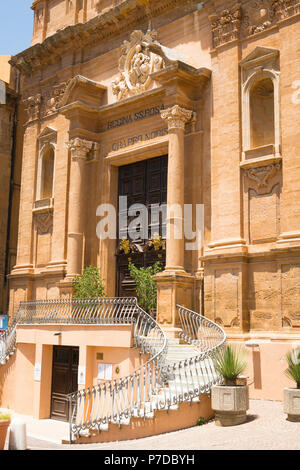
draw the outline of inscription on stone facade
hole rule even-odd
[[[157,130],[144,134],[136,135],[120,141],[113,143],[111,149],[112,151],[116,151],[123,148],[139,143],[139,142],[143,142],[154,139],[158,137],[167,135],[168,133],[168,128],[165,128]]]
[[[104,130],[108,130],[120,127],[126,125],[160,114],[160,111],[164,109],[164,105],[160,105],[156,106],[144,109],[131,114],[126,115],[114,120],[110,121],[109,120],[105,126],[104,125]]]

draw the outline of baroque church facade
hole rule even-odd
[[[34,23],[31,47],[13,57],[10,62],[20,77],[20,113],[24,113],[24,124],[17,129],[23,140],[19,228],[16,263],[9,276],[9,314],[16,313],[20,301],[70,298],[74,276],[91,264],[100,268],[109,297],[126,297],[134,294],[134,287],[128,273],[128,258],[139,266],[148,266],[160,260],[165,267],[156,277],[158,292],[157,321],[174,337],[179,327],[177,305],[182,305],[204,315],[224,328],[229,340],[245,344],[254,343],[251,359],[250,376],[258,366],[265,376],[263,387],[257,382],[252,387],[252,397],[280,399],[281,390],[273,391],[269,360],[277,369],[285,351],[299,340],[300,314],[300,138],[299,131],[300,101],[300,2],[296,0],[206,0],[202,2],[191,0],[34,0]],[[139,243],[132,243],[125,232],[115,238],[97,237],[97,227],[103,213],[96,212],[98,207],[106,204],[120,214],[119,196],[126,196],[129,204],[191,206],[204,208],[202,238],[196,249],[188,250],[185,237],[163,237],[164,221],[158,220],[153,231],[159,235],[158,250],[150,234],[151,222]],[[184,225],[183,216],[171,212],[166,223],[172,227]]]
[[[0,205],[0,330],[3,329],[8,309],[9,293],[9,282],[7,277],[16,261],[20,188],[22,149],[22,135],[20,132],[17,138],[17,131],[18,121],[21,126],[21,116],[18,116],[18,75],[17,71],[13,70],[9,64],[10,56],[0,56],[0,168],[0,180],[1,184]]]

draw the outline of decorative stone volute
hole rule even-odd
[[[168,124],[168,129],[169,131],[173,129],[183,129],[184,131],[185,125],[185,124],[191,120],[194,115],[193,111],[183,108],[178,105],[174,105],[174,106],[167,109],[161,111],[161,118],[167,122]]]

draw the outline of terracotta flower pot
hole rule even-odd
[[[0,420],[0,450],[3,450],[5,444],[7,433],[8,428],[10,425],[11,420],[9,419],[7,420]]]

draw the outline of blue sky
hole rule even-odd
[[[30,7],[32,3],[32,0],[0,0],[0,55],[14,55],[31,46],[30,43],[32,34],[33,16],[33,12]]]

